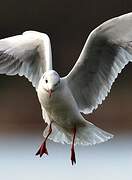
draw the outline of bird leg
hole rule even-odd
[[[71,150],[71,160],[73,166],[74,162],[76,165],[76,160],[74,146],[76,133],[76,126],[73,130],[73,136]]]
[[[49,136],[52,132],[52,125],[51,127],[52,123],[51,121],[49,128],[49,131],[44,141],[40,147],[37,153],[36,154],[36,155],[40,155],[41,158],[43,154],[47,154],[48,156],[48,152],[46,147],[46,143]]]

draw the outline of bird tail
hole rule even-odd
[[[107,141],[113,137],[113,135],[97,127],[93,124],[87,121],[86,126],[78,128],[76,132],[75,144],[84,145],[93,145],[101,143]],[[52,132],[50,136],[49,135],[49,139],[54,141],[55,142],[61,143],[64,144],[64,143],[71,144],[72,142],[73,135],[72,134],[67,132],[63,129],[62,129],[54,124],[52,124]],[[44,136],[45,138],[48,132],[48,128],[47,126],[43,134]]]

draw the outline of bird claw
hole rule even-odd
[[[43,155],[43,154],[47,154],[48,156],[48,152],[46,147],[46,143],[44,142],[39,149],[36,154],[36,155],[40,155],[41,158]]]
[[[71,150],[71,161],[72,165],[76,164],[76,161],[75,152],[73,148]]]
[[[76,133],[76,126],[73,130],[73,137],[71,151],[71,161],[72,165],[76,164],[76,160],[74,146]]]
[[[48,152],[46,147],[46,143],[49,136],[52,132],[52,126],[51,128],[52,123],[51,121],[49,128],[49,131],[44,141],[39,149],[36,154],[36,155],[40,155],[41,158],[43,155],[43,154],[47,154],[48,156]]]

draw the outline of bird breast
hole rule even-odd
[[[46,92],[42,86],[39,86],[37,91],[39,100],[42,107],[46,110],[47,114],[48,115],[50,120],[54,120],[58,124],[61,126],[69,126],[71,125],[80,118],[80,113],[79,113],[77,105],[70,91],[67,86],[63,83],[63,85],[55,90],[52,94],[50,98],[47,92]]]

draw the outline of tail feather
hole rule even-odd
[[[71,142],[69,135],[64,132],[63,131],[61,128],[57,127],[53,124],[52,125],[52,132],[50,136],[47,138],[55,142],[64,144],[65,143],[70,144]],[[43,136],[46,137],[48,133],[49,129],[49,127],[47,126],[43,133]]]
[[[113,135],[101,129],[90,123],[87,123],[89,124],[85,127],[79,128],[76,141],[76,144],[87,145],[93,145],[101,143],[107,141],[113,137]]]
[[[97,127],[93,124],[89,122],[87,122],[87,124],[85,127],[81,127],[77,129],[76,139],[75,140],[75,144],[86,145],[93,145],[101,143],[107,141],[113,137],[113,135]],[[70,134],[63,129],[60,128],[53,124],[52,127],[52,133],[49,137],[49,139],[59,143],[59,142],[63,144],[65,143],[70,144],[72,143],[72,134]],[[47,126],[43,134],[44,136],[45,138],[48,132],[48,128]]]

